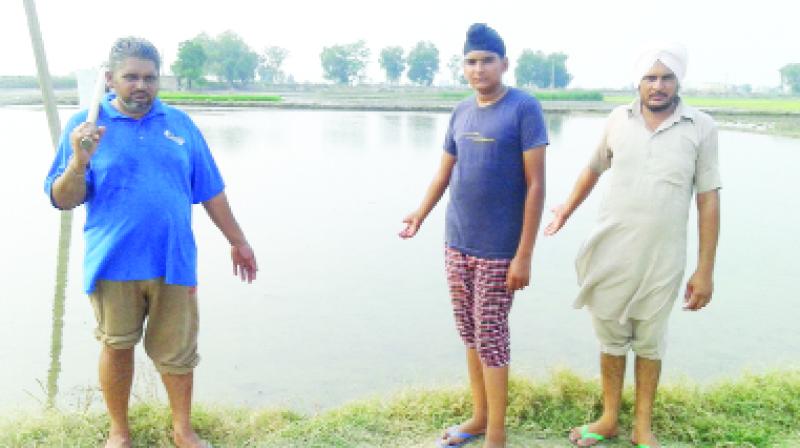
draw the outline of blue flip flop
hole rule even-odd
[[[446,437],[437,439],[436,444],[436,448],[448,448],[461,447],[469,443],[482,436],[484,434],[472,434],[459,431],[459,427],[457,425],[449,428],[445,431]],[[457,438],[461,440],[453,444],[447,443],[444,439]]]

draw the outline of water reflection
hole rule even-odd
[[[322,121],[322,126],[321,143],[327,147],[335,147],[360,152],[369,149],[367,134],[369,130],[369,117],[368,113],[352,113],[350,114],[344,114],[337,120],[328,119]]]
[[[200,252],[198,266],[202,287],[200,347],[204,361],[196,373],[197,401],[316,410],[370,395],[383,395],[407,387],[460,382],[462,351],[454,331],[442,265],[443,207],[436,208],[414,241],[400,241],[396,235],[403,215],[418,205],[439,158],[449,114],[239,110],[225,112],[193,111],[191,115],[207,138],[228,183],[228,191],[239,220],[260,256],[259,281],[249,286],[238,285],[231,277],[226,241],[198,207],[193,224]],[[772,224],[770,235],[755,240],[747,237],[760,223],[748,203],[776,209],[793,200],[791,165],[800,163],[796,140],[723,132],[719,136],[727,205],[716,280],[718,301],[704,313],[674,313],[670,339],[672,357],[663,374],[667,377],[683,374],[702,380],[795,358],[798,340],[792,301],[786,298],[798,273],[791,249],[783,236],[793,234],[798,213]],[[13,262],[0,260],[0,272],[12,273],[3,297],[49,296],[43,301],[6,300],[10,312],[0,315],[0,326],[16,335],[30,328],[52,328],[51,336],[44,331],[0,347],[0,358],[16,361],[17,369],[0,369],[0,406],[28,405],[30,385],[47,370],[47,405],[64,404],[70,390],[96,384],[96,342],[92,336],[94,313],[74,280],[65,293],[67,252],[62,229],[52,320],[44,308],[31,313],[19,312],[27,306],[50,306],[51,285],[40,278],[50,278],[52,266],[19,268]],[[541,374],[556,365],[566,366],[584,375],[596,375],[596,346],[587,314],[569,308],[575,292],[573,258],[594,220],[600,190],[585,203],[559,237],[538,239],[534,263],[534,286],[519,296],[511,316],[515,372]],[[553,150],[548,152],[548,208],[564,198],[603,130],[604,116],[546,114]],[[0,179],[0,185],[9,190],[23,184],[8,210],[24,210],[37,223],[56,218],[41,192],[40,177],[52,157],[21,165],[31,171]],[[33,252],[50,261],[56,239],[52,229],[42,229],[52,239],[14,238],[33,226],[10,219],[0,241],[7,254]],[[37,114],[8,114],[5,121],[14,128],[31,129],[42,119]],[[753,146],[784,162],[778,169],[768,164],[752,165]],[[709,331],[718,336],[703,350],[696,350],[696,341]],[[72,256],[71,278],[80,279],[80,263]],[[753,320],[753,299],[762,314]],[[77,212],[75,228],[83,224]],[[143,368],[151,368],[142,353]]]
[[[398,147],[402,147],[406,140],[405,136],[406,120],[406,114],[385,114],[380,117],[378,128],[378,134],[386,136],[386,142],[387,146]]]
[[[438,116],[431,114],[415,114],[408,117],[409,128],[411,135],[411,142],[413,147],[426,150],[431,141],[436,141],[440,142],[439,149],[444,141],[444,134],[440,135],[439,131],[437,127]]]
[[[239,126],[230,126],[221,130],[221,137],[228,142],[227,149],[234,152],[241,150],[247,141],[250,140],[249,136],[250,130],[247,128]]]
[[[548,130],[548,132],[551,137],[559,135],[562,131],[562,127],[566,114],[562,113],[556,113],[550,112],[545,115],[545,119]]]
[[[53,303],[50,360],[50,364],[47,376],[47,408],[55,407],[55,402],[58,392],[58,380],[61,370],[61,362],[63,327],[63,320],[65,309],[65,296],[69,258],[72,223],[72,211],[61,211],[60,231],[57,256],[55,290]]]

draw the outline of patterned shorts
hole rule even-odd
[[[508,318],[513,299],[513,293],[507,290],[506,279],[511,259],[484,259],[464,254],[457,250],[448,247],[445,251],[446,270],[455,320],[459,334],[467,347],[476,349],[481,360],[487,367],[502,367],[510,364],[510,341]]]

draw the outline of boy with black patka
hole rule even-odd
[[[406,226],[400,233],[401,238],[412,238],[449,186],[450,196],[446,218],[445,254],[447,277],[457,328],[466,348],[468,370],[473,401],[473,417],[448,429],[436,442],[441,447],[461,446],[484,434],[486,447],[505,447],[505,422],[510,354],[508,319],[514,293],[529,284],[532,253],[540,221],[545,193],[545,148],[548,142],[545,124],[540,105],[537,100],[523,91],[505,86],[501,78],[508,68],[504,42],[497,32],[484,24],[474,24],[469,28],[464,48],[464,74],[476,94],[454,107],[447,133],[440,166],[419,208],[404,219]]]

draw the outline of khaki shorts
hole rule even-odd
[[[629,319],[625,324],[620,324],[618,320],[606,320],[592,317],[595,333],[601,345],[601,352],[614,356],[626,356],[629,350],[633,350],[636,355],[647,359],[658,360],[663,358],[666,350],[666,338],[669,316],[673,307],[674,303],[670,302],[649,319],[644,320]]]
[[[98,325],[95,331],[97,339],[113,349],[124,349],[131,348],[137,344],[144,334],[144,348],[160,373],[180,375],[191,372],[200,360],[197,351],[198,317],[196,287],[165,284],[162,278],[137,281],[98,281],[94,292],[90,294]],[[147,320],[146,331],[143,331],[145,317]]]

